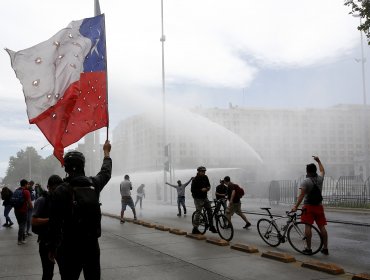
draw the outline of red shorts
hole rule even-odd
[[[322,205],[304,205],[302,209],[306,209],[306,210],[302,212],[301,221],[309,224],[313,224],[315,221],[318,226],[322,226],[327,224],[327,223],[323,207]]]

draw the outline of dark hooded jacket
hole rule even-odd
[[[203,199],[207,198],[207,192],[203,192],[202,189],[203,188],[210,188],[210,183],[207,175],[198,175],[200,174],[196,175],[192,181],[191,187],[191,191],[193,198],[198,199]]]
[[[49,248],[53,250],[57,248],[61,243],[62,241],[67,243],[71,242],[73,243],[78,242],[78,239],[82,238],[76,230],[72,222],[73,202],[71,186],[81,187],[88,186],[93,186],[98,197],[100,196],[100,193],[111,177],[112,167],[112,160],[105,157],[100,171],[95,177],[86,177],[83,173],[78,175],[68,177],[64,179],[65,183],[57,187],[52,196],[49,225]],[[101,227],[100,222],[96,230],[99,234],[95,238],[100,237]]]

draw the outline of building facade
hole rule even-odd
[[[212,108],[194,108],[192,113],[205,118],[200,128],[194,128],[196,121],[186,122],[190,117],[169,121],[167,132],[167,139],[170,144],[171,164],[177,169],[191,168],[203,164],[214,168],[227,167],[239,167],[251,172],[256,179],[261,178],[282,179],[295,177],[304,173],[306,164],[312,162],[312,155],[319,155],[327,170],[327,174],[333,177],[353,175],[362,175],[365,180],[370,175],[369,168],[369,157],[370,153],[368,121],[370,116],[370,109],[368,105],[365,109],[362,105],[340,105],[323,109],[290,109],[244,108],[229,105],[228,109]],[[150,116],[142,114],[124,120],[113,130],[114,154],[120,159],[114,161],[117,169],[130,171],[151,170],[162,170],[165,157],[161,122]]]

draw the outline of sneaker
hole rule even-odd
[[[137,219],[137,217],[134,217],[135,222]]]
[[[185,209],[184,211],[184,215],[188,214],[187,213]]]
[[[217,231],[215,227],[213,226],[212,225],[209,229],[209,231],[211,231],[213,233],[217,233]]]
[[[26,241],[24,240],[20,241],[18,241],[18,245],[22,245],[26,244]]]
[[[192,231],[192,234],[201,234],[201,232],[197,229],[199,228],[194,227]]]
[[[250,221],[249,223],[248,221],[244,227],[242,228],[247,229],[251,226],[251,225]]]
[[[308,255],[312,255],[312,249],[306,248],[301,252],[304,254]]]
[[[125,223],[125,222],[122,218],[120,221],[121,224]]]
[[[12,222],[11,221],[8,225],[8,227],[10,227],[15,223]]]
[[[32,236],[33,234],[29,232],[28,233],[27,231],[26,236]]]
[[[320,252],[325,255],[329,255],[328,249],[322,249]]]
[[[9,223],[5,223],[1,226],[6,227],[10,226],[7,224]]]
[[[179,213],[176,215],[179,217],[181,217],[181,214]]]

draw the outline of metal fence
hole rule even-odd
[[[370,177],[364,182],[360,176],[341,176],[337,181],[330,177],[325,177],[322,191],[323,199],[323,204],[328,206],[337,207],[364,208],[370,208]],[[276,204],[292,204],[296,202],[299,191],[299,187],[301,184],[305,177],[303,176],[296,180],[287,180],[271,181],[269,188],[269,201],[271,205]]]

